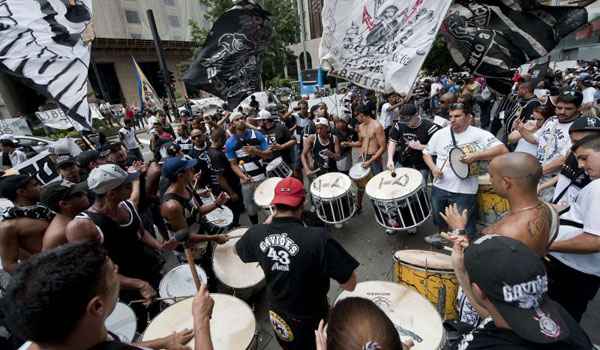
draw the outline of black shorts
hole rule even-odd
[[[284,313],[272,310],[269,310],[269,314],[270,322],[279,344],[284,350],[316,350],[315,336],[314,331],[317,330],[319,323],[322,319],[326,321],[328,316],[325,312],[321,317],[307,318],[297,318],[286,315]]]

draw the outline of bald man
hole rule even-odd
[[[537,194],[537,187],[542,176],[542,168],[536,158],[526,153],[515,152],[498,156],[491,161],[489,169],[491,183],[495,191],[509,201],[511,210],[502,219],[483,230],[481,234],[497,234],[507,236],[520,241],[541,256],[545,256],[552,239],[556,237],[558,226],[558,215],[550,205],[539,200]],[[454,207],[447,207],[443,216],[451,228],[460,230],[465,228],[462,224],[463,218]]]

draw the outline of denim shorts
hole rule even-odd
[[[439,227],[447,227],[447,224],[440,214],[445,208],[451,204],[457,204],[459,212],[463,212],[464,208],[468,210],[468,221],[465,230],[470,240],[472,240],[478,236],[476,228],[476,223],[478,214],[476,194],[465,194],[449,192],[433,186],[431,191],[432,213],[435,225]]]

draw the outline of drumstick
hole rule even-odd
[[[198,275],[192,251],[188,244],[185,244],[185,248],[184,249],[187,262],[187,263],[190,268],[193,280],[197,291],[199,291],[201,287],[202,283]]]
[[[192,297],[194,296],[192,295],[188,296],[168,297],[151,298],[150,301],[153,302],[158,302],[163,301],[172,300],[176,302],[180,300],[185,299]],[[138,299],[132,301],[128,303],[129,305],[139,303],[144,303],[148,302],[148,299]]]
[[[443,163],[440,169],[440,172],[444,172],[443,171],[448,161],[448,158],[446,158]],[[434,176],[435,179],[437,179],[440,177]]]
[[[239,234],[237,235],[228,235],[227,237],[230,239],[240,238],[243,237],[243,234]]]

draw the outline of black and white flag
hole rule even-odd
[[[211,93],[227,101],[229,106],[236,106],[246,97],[254,92],[259,90],[263,55],[269,43],[272,32],[271,22],[269,18],[270,14],[255,3],[247,1],[240,1],[220,17],[213,26],[202,49],[198,54],[193,63],[183,77],[188,93],[200,89]]]
[[[21,79],[41,93],[54,99],[78,130],[91,130],[91,111],[87,101],[87,80],[90,55],[90,43],[93,38],[93,31],[90,24],[92,16],[92,0],[0,0],[0,69]]]
[[[321,65],[333,75],[343,78],[365,88],[381,92],[395,91],[401,93],[409,92],[432,45],[442,22],[451,4],[452,0],[330,0],[325,2],[322,14],[324,30],[319,53]]]

